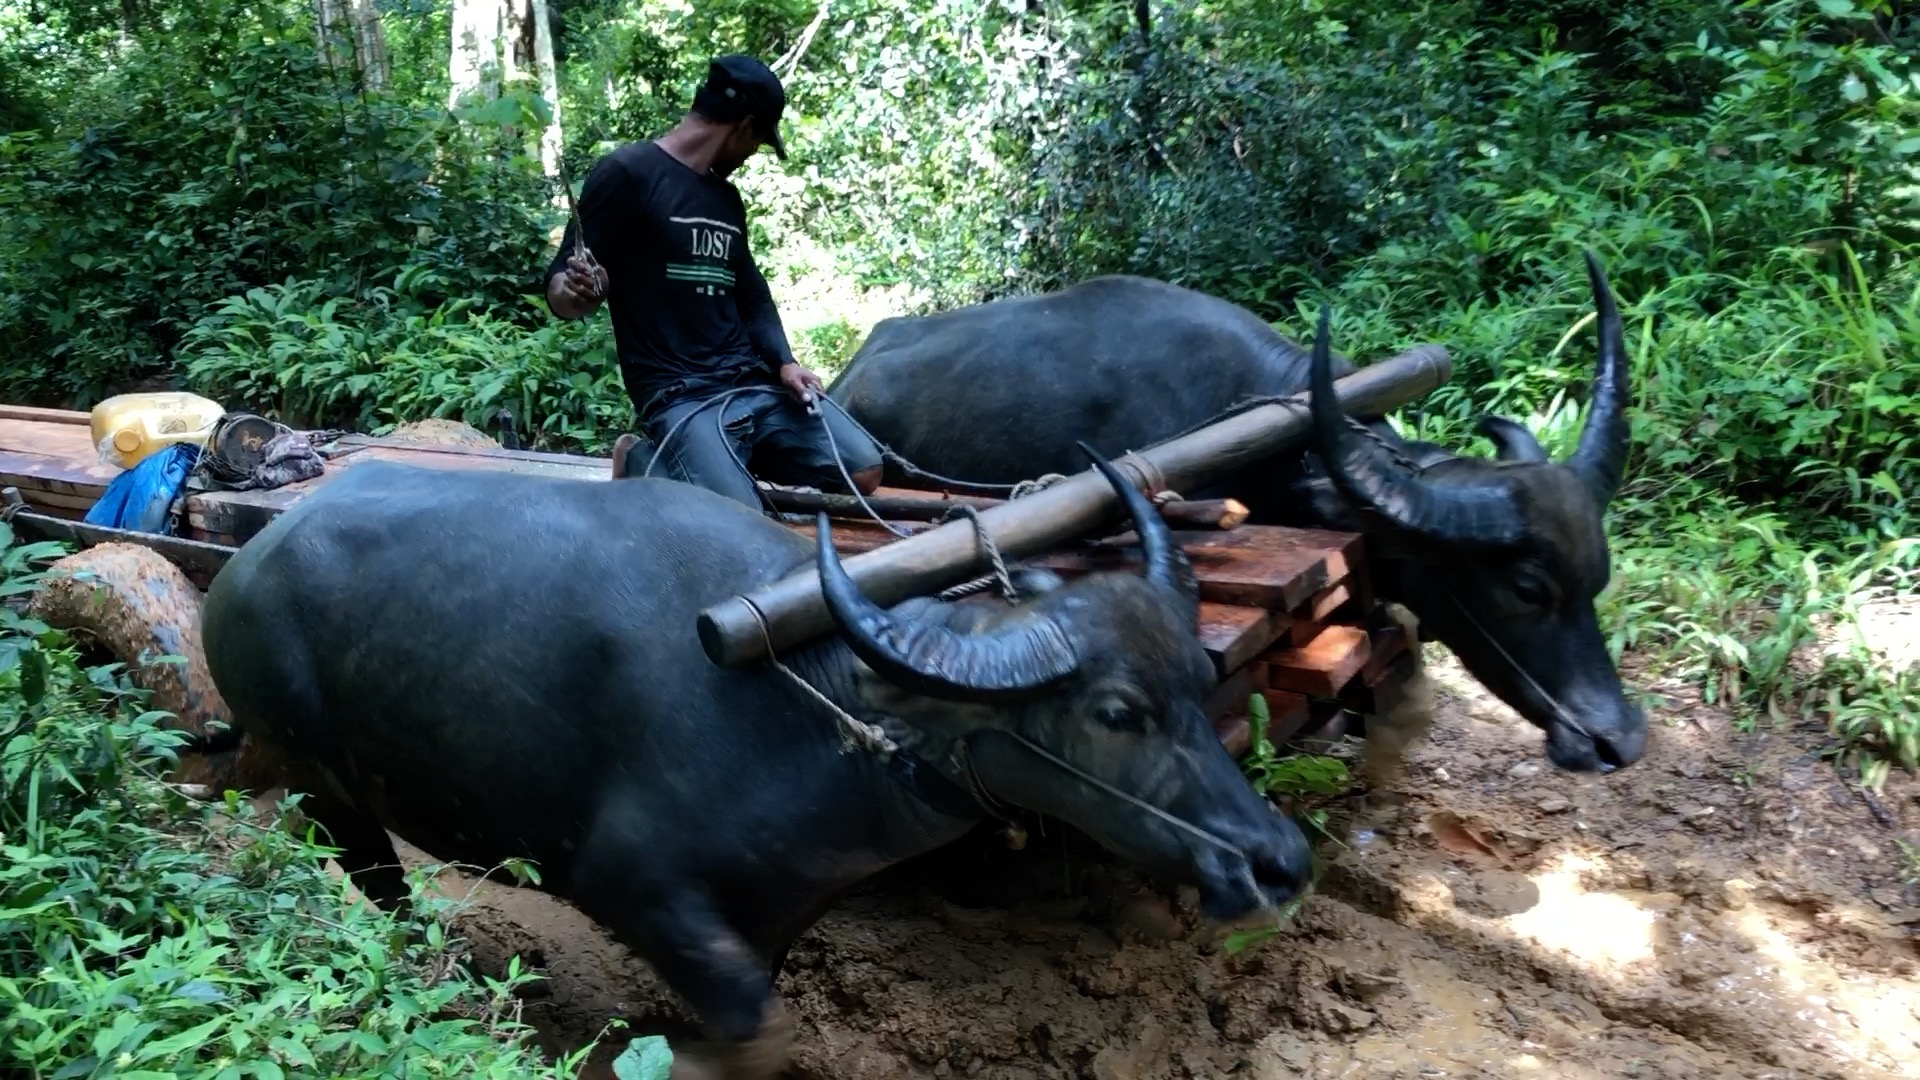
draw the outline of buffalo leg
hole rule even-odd
[[[605,896],[601,905],[582,902],[581,910],[610,929],[653,967],[656,973],[696,1014],[716,1046],[676,1047],[673,1080],[771,1080],[787,1063],[791,1037],[791,1023],[773,990],[773,980],[756,951],[700,895],[684,894],[659,905],[616,902]]]
[[[330,796],[307,794],[300,804],[301,812],[323,830],[322,842],[339,850],[334,859],[361,893],[382,910],[405,913],[409,892],[392,839],[384,828],[349,805]]]

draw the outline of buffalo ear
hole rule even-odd
[[[1009,568],[1008,574],[1016,593],[1023,598],[1043,595],[1061,587],[1065,584],[1065,578],[1058,573],[1047,568],[1034,566],[1015,566]]]
[[[1549,460],[1547,453],[1529,429],[1515,421],[1495,415],[1483,415],[1477,422],[1475,430],[1495,443],[1498,460],[1521,463],[1541,463]]]

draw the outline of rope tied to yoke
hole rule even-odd
[[[834,717],[841,734],[841,751],[845,753],[860,749],[884,758],[896,752],[900,747],[877,725],[856,718],[780,660],[773,646],[768,628],[763,617],[755,609],[755,618],[765,643],[767,661],[778,671],[826,709]]]
[[[998,585],[1002,596],[1009,605],[1019,601],[1019,593],[1013,582],[1006,562],[976,509],[967,504],[957,504],[942,517],[941,521],[949,521],[964,515],[972,524],[976,543],[988,559],[991,569],[990,573],[949,588],[937,594],[939,599],[947,602],[985,591],[988,587]]]

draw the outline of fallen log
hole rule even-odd
[[[1113,464],[1147,493],[1196,489],[1269,456],[1299,446],[1310,437],[1312,423],[1304,391],[1284,401],[1254,407],[1148,449],[1125,454]],[[742,666],[832,630],[816,571],[809,567],[754,592],[729,598],[700,612],[697,630],[708,657],[721,666]],[[1034,494],[981,510],[978,521],[1006,559],[1021,559],[1075,539],[1121,512],[1120,499],[1097,470],[1089,468]],[[982,572],[985,562],[973,523],[962,519],[847,559],[845,569],[864,594],[882,606],[936,591]],[[1427,345],[1354,372],[1334,383],[1344,412],[1379,415],[1427,393],[1451,377],[1451,360],[1443,346]]]

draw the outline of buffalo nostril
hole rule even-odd
[[[1594,741],[1595,754],[1598,760],[1599,771],[1604,774],[1609,773],[1623,767],[1625,762],[1622,756],[1612,742],[1604,738],[1596,737]]]
[[[1301,887],[1305,875],[1296,869],[1293,861],[1281,855],[1268,853],[1254,860],[1252,868],[1256,884],[1268,894],[1290,897]]]

